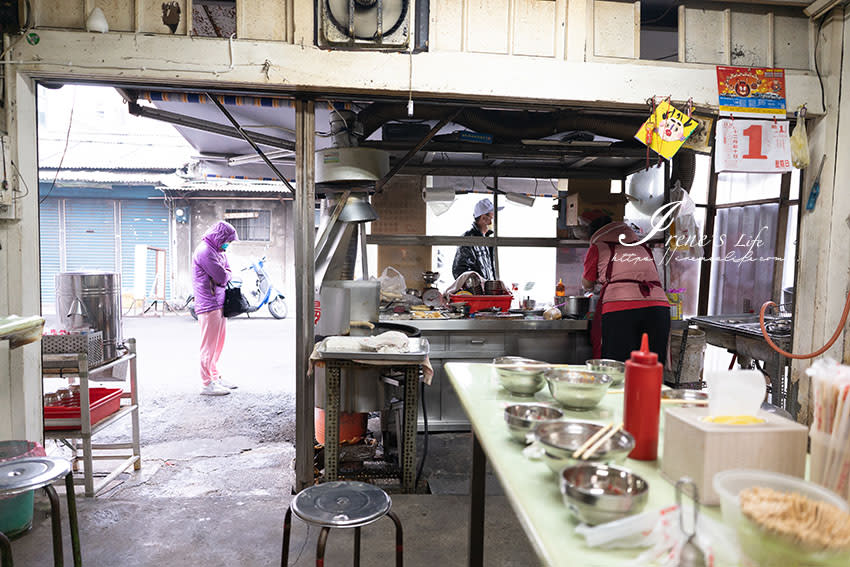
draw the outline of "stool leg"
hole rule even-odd
[[[291,525],[291,515],[292,517],[291,507],[287,507],[285,515],[283,536],[282,551],[281,567],[288,567],[288,560]]]
[[[330,530],[331,529],[327,527],[323,527],[320,533],[318,538],[316,560],[316,567],[324,567],[324,556],[327,539]]]
[[[0,531],[0,567],[13,567],[13,562],[11,546],[9,539]]]
[[[354,537],[354,567],[360,567],[361,535],[361,528],[356,526]]]
[[[64,562],[61,528],[60,503],[57,495],[51,484],[43,487],[48,496],[50,502],[53,546],[54,567],[64,567]]]
[[[68,510],[73,555],[74,567],[82,567],[80,543],[77,514],[73,473],[69,472],[65,478],[66,495]]]
[[[396,567],[403,567],[403,531],[401,522],[397,515],[393,511],[388,511],[387,515],[388,515],[395,525],[396,529]]]

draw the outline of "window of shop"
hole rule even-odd
[[[239,239],[243,241],[256,241],[267,242],[271,240],[271,211],[265,210],[233,209],[227,209],[224,216],[227,221],[233,225],[236,230]]]
[[[520,297],[528,296],[540,302],[551,301],[557,281],[556,272],[557,247],[515,246],[498,246],[497,251],[497,260],[500,279],[507,285],[517,284]],[[500,196],[498,206],[503,208],[498,211],[494,231],[500,237],[535,238],[556,238],[557,210],[552,210],[553,198],[538,196],[530,207],[513,203]],[[494,199],[492,195],[484,193],[457,194],[454,201],[447,209],[438,214],[442,207],[429,207],[427,213],[427,235],[445,235],[460,236],[473,226],[472,213],[475,203],[484,198]],[[432,269],[440,273],[439,287],[446,287],[453,282],[452,265],[458,247],[454,245],[441,245],[432,247]],[[549,180],[540,180],[542,194],[544,184],[549,187]],[[480,179],[475,182],[481,184]]]

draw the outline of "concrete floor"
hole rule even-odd
[[[229,322],[228,337],[221,363],[223,375],[241,387],[222,399],[198,396],[199,381],[197,369],[198,327],[189,316],[125,318],[125,336],[138,340],[143,469],[123,475],[96,499],[77,496],[84,565],[259,566],[280,564],[283,515],[289,502],[294,479],[294,321],[242,317]],[[469,433],[433,433],[422,477],[436,493],[407,495],[387,487],[405,530],[405,561],[407,566],[460,566],[466,563],[468,528],[468,490],[471,444]],[[531,566],[539,563],[496,480],[489,477],[486,517],[485,564],[489,566]],[[42,492],[37,496],[33,530],[13,542],[15,566],[39,566],[52,564],[49,507]],[[393,525],[387,518],[363,529],[363,565],[394,565]],[[294,520],[290,565],[313,565],[317,530]],[[352,565],[352,530],[337,530],[328,538],[327,565]],[[106,429],[94,440],[111,441],[127,438],[130,421]],[[65,534],[65,563],[71,565],[69,537]]]

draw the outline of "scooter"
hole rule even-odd
[[[283,294],[272,284],[264,267],[266,260],[265,255],[241,271],[252,270],[256,275],[255,285],[248,289],[244,286],[241,278],[234,277],[231,281],[234,286],[242,287],[243,293],[247,299],[250,307],[246,315],[257,311],[265,305],[273,317],[277,319],[285,319],[288,313],[288,308]],[[197,315],[194,309],[194,297],[190,296],[187,300],[186,306],[193,317],[197,320]]]
[[[267,258],[264,256],[260,259],[255,261],[249,266],[243,269],[242,271],[252,270],[256,275],[256,281],[255,285],[246,290],[245,286],[242,286],[243,293],[246,297],[250,306],[248,314],[255,312],[265,305],[267,305],[269,311],[274,318],[279,319],[285,319],[288,313],[288,308],[286,304],[284,295],[272,284],[264,267]],[[238,286],[241,285],[241,280],[234,278],[233,283]]]

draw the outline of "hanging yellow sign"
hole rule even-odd
[[[698,126],[698,122],[674,107],[668,101],[662,101],[636,134],[635,138],[649,147],[664,158],[669,159],[678,151],[685,141]]]

